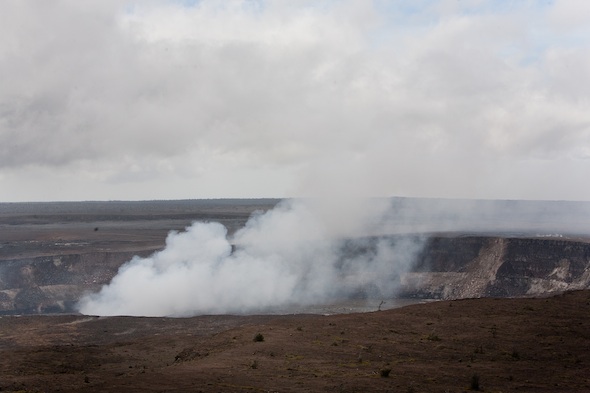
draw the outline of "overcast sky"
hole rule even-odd
[[[85,200],[124,200],[331,195],[590,200],[590,1],[480,1],[476,0],[422,1],[303,1],[152,1],[4,0],[0,4],[0,201]]]

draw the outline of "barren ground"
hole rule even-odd
[[[0,390],[6,391],[52,392],[89,391],[119,392],[128,391],[225,392],[229,391],[300,392],[312,391],[361,392],[462,392],[472,389],[472,378],[478,375],[480,389],[489,392],[527,391],[542,392],[573,392],[590,391],[590,333],[587,328],[590,322],[590,291],[579,291],[548,298],[526,299],[480,299],[438,302],[370,313],[326,316],[312,315],[265,316],[204,316],[185,319],[69,316],[0,317]],[[264,341],[253,340],[259,332]],[[388,377],[380,376],[390,370]]]
[[[196,221],[216,221],[225,225],[230,233],[242,227],[253,212],[268,210],[276,204],[277,200],[205,200],[124,202],[0,203],[0,261],[18,258],[30,258],[39,256],[102,251],[110,252],[147,251],[159,249],[164,246],[167,233],[172,230],[181,231]]]

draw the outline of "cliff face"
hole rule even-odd
[[[590,243],[579,241],[542,238],[461,237],[453,238],[435,237],[428,240],[413,269],[403,277],[401,294],[404,296],[449,299],[475,297],[510,297],[539,295],[557,291],[588,288],[590,284]]]
[[[457,237],[435,236],[427,240],[410,272],[394,279],[399,281],[399,296],[406,297],[451,299],[481,297],[513,297],[539,295],[564,290],[590,288],[590,243],[579,241],[544,238],[512,238],[481,236],[463,236]],[[7,259],[0,262],[0,314],[73,312],[75,304],[82,294],[89,291],[97,291],[115,276],[120,266],[136,255],[144,257],[152,253],[153,249],[141,251],[99,251]],[[344,250],[350,255],[369,253],[375,243],[363,241],[361,248],[350,244]],[[359,296],[391,296],[391,294],[379,294],[359,288]]]
[[[73,306],[83,293],[89,291],[97,291],[103,285],[109,282],[116,274],[120,266],[135,255],[145,256],[152,252],[148,250],[143,252],[96,252],[37,257],[0,261],[0,314],[31,313],[74,312]]]

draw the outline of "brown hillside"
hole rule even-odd
[[[298,315],[282,316],[206,316],[183,319],[114,317],[106,318],[67,315],[8,317],[0,318],[0,391],[59,392],[87,391],[120,392],[168,391],[179,392],[229,392],[233,391],[292,392],[324,391],[329,392],[461,392],[476,388],[477,377],[480,389],[487,392],[531,391],[538,392],[573,392],[590,391],[590,330],[590,291],[575,291],[549,298],[521,299],[477,299],[437,302],[372,313],[325,316]],[[254,341],[259,332],[263,341]]]

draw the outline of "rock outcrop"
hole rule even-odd
[[[146,256],[153,251],[149,250],[141,252],[97,252],[48,256],[0,261],[0,314],[73,312],[75,303],[84,292],[96,291],[113,278],[122,264],[131,259],[135,255]]]
[[[549,293],[590,287],[590,243],[583,241],[542,238],[515,238],[469,236],[465,237],[434,237],[428,240],[412,271],[403,276],[401,296],[448,299],[483,297],[511,297],[543,295]]]

